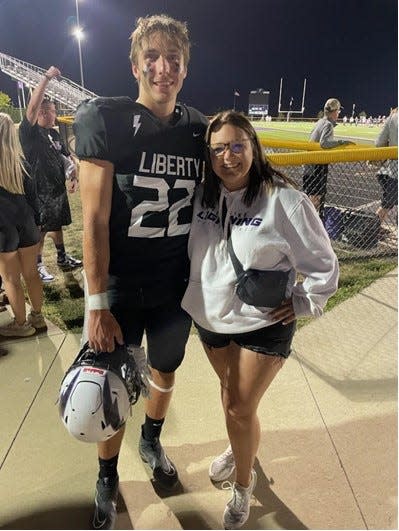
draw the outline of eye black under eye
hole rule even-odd
[[[159,55],[158,56],[155,54],[148,54],[150,55],[146,55],[144,59],[145,59],[146,62],[154,62],[158,59]]]

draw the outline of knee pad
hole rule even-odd
[[[172,356],[166,357],[168,356],[159,356],[153,361],[150,357],[150,366],[155,369],[161,372],[168,373],[174,372],[181,364],[183,360],[185,354],[184,349],[181,354],[177,355],[175,354]]]

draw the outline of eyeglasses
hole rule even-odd
[[[251,141],[248,139],[243,139],[239,141],[233,141],[225,143],[218,143],[212,144],[208,146],[212,155],[219,157],[223,155],[228,148],[232,153],[237,154],[241,154],[245,149],[245,142]]]

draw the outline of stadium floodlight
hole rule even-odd
[[[76,27],[73,32],[73,34],[76,38],[79,41],[83,40],[84,36],[84,33],[82,28],[78,27]]]
[[[77,24],[73,32],[78,44],[79,61],[80,71],[80,79],[82,88],[84,88],[83,63],[82,56],[81,42],[84,37],[84,33],[82,27],[80,26],[79,13],[79,6],[78,4],[79,0],[75,0],[76,22]]]

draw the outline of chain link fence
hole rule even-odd
[[[382,190],[377,178],[379,169],[386,158],[395,158],[393,152],[394,148],[372,148],[357,145],[355,149],[318,151],[312,142],[312,152],[300,152],[291,150],[311,143],[300,142],[290,143],[286,146],[275,141],[273,147],[263,141],[266,153],[272,164],[295,181],[301,190],[303,183],[303,175],[311,170],[310,162],[328,167],[327,192],[325,199],[325,207],[322,214],[323,222],[328,233],[335,251],[340,261],[347,258],[368,257],[397,256],[398,232],[398,209],[396,205],[391,208],[382,223],[376,213],[381,204]],[[349,160],[354,157],[361,160]],[[293,157],[295,163],[291,164]]]

